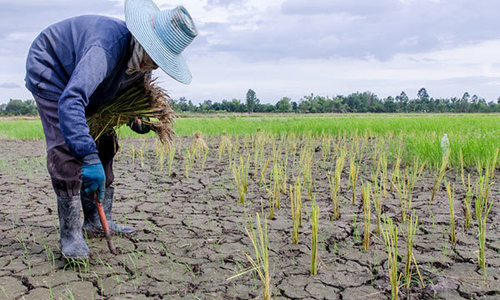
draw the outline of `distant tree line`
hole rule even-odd
[[[424,87],[417,92],[416,98],[410,99],[404,91],[399,95],[395,97],[390,96],[381,100],[374,94],[368,91],[363,93],[357,92],[346,96],[340,95],[332,97],[311,94],[303,97],[297,102],[288,97],[283,97],[275,104],[262,104],[252,89],[248,90],[245,103],[238,99],[226,100],[215,102],[211,100],[206,100],[196,106],[184,97],[172,101],[173,109],[178,112],[193,112],[206,113],[229,112],[249,113],[258,112],[283,112],[306,113],[396,113],[443,113],[447,112],[454,113],[476,113],[500,112],[500,98],[495,102],[488,102],[484,99],[476,95],[470,96],[467,91],[461,98],[456,97],[448,98],[431,98]]]
[[[494,102],[488,102],[484,99],[476,95],[470,96],[467,91],[461,98],[456,97],[448,98],[436,98],[430,97],[425,88],[421,88],[415,98],[410,99],[404,91],[395,97],[389,96],[381,100],[376,95],[368,91],[363,93],[357,92],[346,96],[338,95],[333,97],[310,94],[303,97],[297,102],[288,97],[283,97],[275,104],[269,104],[261,103],[255,92],[250,88],[247,93],[245,102],[238,99],[226,100],[215,102],[211,100],[206,100],[196,105],[184,97],[172,101],[172,106],[176,112],[209,113],[233,112],[242,113],[268,113],[279,112],[286,113],[290,112],[299,113],[426,113],[477,113],[500,112],[500,97]],[[0,104],[0,116],[15,116],[24,115],[33,116],[37,115],[37,108],[34,100],[25,100],[12,99],[6,104]]]
[[[28,100],[10,99],[8,103],[4,104],[0,104],[0,116],[34,116],[38,115],[36,103],[34,100]]]

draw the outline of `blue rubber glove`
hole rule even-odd
[[[98,193],[98,201],[101,203],[104,198],[105,192],[105,175],[104,168],[100,162],[96,164],[86,165],[82,165],[82,169],[81,176],[84,188],[87,194],[91,194],[97,191]]]

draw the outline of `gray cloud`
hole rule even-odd
[[[29,0],[23,1],[13,1],[1,0],[0,5],[2,9],[0,12],[0,26],[3,32],[35,30],[42,30],[45,26],[64,19],[70,17],[83,14],[117,14],[122,13],[122,1],[91,0],[81,1],[54,0],[48,1]]]
[[[339,14],[344,13],[356,15],[367,15],[376,14],[382,12],[386,13],[393,10],[397,10],[401,6],[401,2],[398,0],[385,0],[371,1],[355,0],[347,1],[341,0],[319,1],[312,2],[300,0],[289,0],[282,5],[281,10],[284,14],[306,15],[323,14]]]
[[[495,1],[489,0],[472,2],[467,0],[417,1],[401,2],[397,0],[363,1],[318,0],[314,1],[288,0],[278,11],[273,10],[261,14],[258,23],[249,24],[252,15],[244,16],[240,15],[230,20],[230,25],[245,28],[245,25],[256,25],[258,29],[254,29],[250,26],[245,30],[235,30],[227,24],[206,24],[203,29],[209,33],[205,43],[199,43],[210,51],[235,53],[246,59],[261,60],[268,60],[288,58],[325,58],[339,56],[356,58],[375,57],[384,61],[399,53],[415,53],[453,47],[500,38],[500,32],[491,24],[496,24],[500,9]]]
[[[0,88],[3,89],[13,89],[20,88],[20,85],[17,84],[12,82],[2,82],[4,83],[0,83]]]
[[[244,1],[242,0],[208,0],[207,3],[206,8],[210,9],[216,7],[224,7],[226,8],[230,6],[231,5],[239,5]]]
[[[395,74],[395,82],[377,78],[377,71],[372,71],[371,80],[354,77],[351,71],[366,63],[374,62],[382,73],[385,67],[394,68],[391,59],[398,54],[410,54],[473,45],[484,41],[500,39],[497,23],[500,7],[495,0],[472,1],[468,0],[350,0],[288,0],[279,7],[270,5],[267,11],[261,11],[255,1],[241,0],[202,0],[198,8],[208,14],[220,14],[224,21],[208,23],[195,20],[200,34],[185,53],[186,57],[195,77],[193,84],[187,87],[175,85],[169,78],[164,81],[179,95],[192,96],[203,93],[199,100],[220,96],[230,98],[243,91],[242,98],[251,81],[262,99],[266,98],[262,91],[276,95],[276,100],[293,89],[295,99],[308,92],[323,93],[329,92],[336,83],[334,90],[340,90],[344,93],[368,89],[380,95],[397,94],[404,89],[413,94],[422,86],[426,86],[431,95],[447,96],[452,91],[476,93],[496,100],[500,79],[493,77],[481,77],[481,72],[476,72],[477,78],[454,78],[454,72],[445,70],[440,78],[449,78],[449,81],[426,81],[428,72],[420,77],[416,75],[405,81]],[[39,32],[51,24],[66,18],[83,14],[102,14],[123,17],[123,0],[93,0],[79,1],[57,0],[28,0],[22,1],[0,0],[0,62],[3,66],[0,81],[0,96],[7,99],[13,96],[20,98],[31,97],[22,86],[25,56],[32,41]],[[416,55],[420,63],[409,65],[417,73],[435,62],[426,63],[423,58]],[[463,67],[461,74],[482,69],[484,65],[472,63]],[[457,59],[452,57],[434,57],[437,63]],[[350,77],[342,82],[342,72],[350,72]],[[458,61],[443,66],[457,66],[463,64]],[[290,61],[297,67],[292,69],[286,66]],[[327,79],[333,74],[341,74],[333,79]],[[159,7],[172,7],[170,2]],[[492,70],[498,69],[498,65],[491,65]],[[374,57],[382,62],[366,59]],[[210,65],[206,60],[217,60]],[[478,47],[478,56],[483,54]]]
[[[97,0],[75,1],[60,0],[42,1],[36,0],[16,1],[0,0],[0,26],[1,30],[0,39],[3,48],[2,55],[24,56],[32,41],[38,33],[48,26],[64,19],[75,16],[85,14],[97,14],[118,15],[123,14],[123,5],[122,1],[109,1]]]

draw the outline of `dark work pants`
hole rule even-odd
[[[58,105],[58,101],[49,100],[33,95],[36,101],[44,132],[46,138],[47,156],[47,166],[55,193],[60,197],[66,197],[79,195],[82,184],[81,179],[81,162],[73,157],[70,151],[66,145],[59,126]],[[106,177],[106,187],[108,187],[114,182],[114,177],[112,165],[114,156],[118,149],[117,137],[115,131],[111,130],[100,137],[96,142],[97,147],[101,161],[103,165]]]

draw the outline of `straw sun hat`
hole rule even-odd
[[[125,0],[125,17],[127,26],[130,31],[147,53],[160,68],[177,81],[187,84],[191,82],[192,75],[184,59],[181,55],[182,51],[187,47],[198,34],[191,17],[187,11],[183,6],[179,6],[173,9],[160,11],[156,4],[151,0]]]

